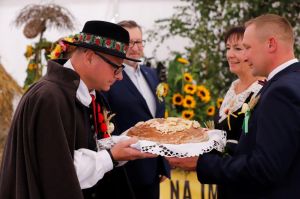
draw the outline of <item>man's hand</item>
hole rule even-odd
[[[166,158],[169,163],[170,164],[172,168],[182,168],[183,170],[192,171],[196,170],[197,163],[199,156],[195,156],[197,157],[178,158]]]
[[[140,151],[129,146],[135,143],[139,140],[135,138],[130,138],[130,139],[122,141],[121,141],[116,144],[111,148],[111,152],[113,157],[116,161],[125,161],[139,159],[150,158],[154,158],[158,156],[153,154],[140,152]]]

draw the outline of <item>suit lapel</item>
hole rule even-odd
[[[124,70],[123,75],[123,79],[125,86],[126,84],[126,88],[128,88],[133,95],[136,96],[142,97],[141,93],[138,90],[134,84]]]
[[[156,105],[156,109],[155,118],[157,114],[159,109],[159,104],[160,106],[158,99],[156,95],[156,86],[155,82],[151,76],[148,72],[148,71],[144,69],[145,68],[141,66],[140,68],[142,73],[144,76],[148,84],[149,85],[153,95],[154,95]]]
[[[274,77],[265,84],[261,90],[261,92],[259,93],[263,94],[271,84],[281,77],[288,73],[293,72],[299,71],[300,69],[300,67],[299,62],[297,62],[293,64],[284,69],[276,74],[275,75]]]
[[[141,71],[147,82],[150,87],[151,90],[154,95],[156,91],[155,92],[156,87],[155,89],[155,83],[151,76],[148,72],[148,71],[145,70],[144,67],[139,68],[141,69]]]

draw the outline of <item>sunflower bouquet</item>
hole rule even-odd
[[[24,55],[28,61],[26,72],[27,72],[27,76],[24,83],[24,89],[27,90],[30,86],[30,85],[39,80],[42,76],[44,71],[43,70],[46,65],[46,62],[49,58],[49,54],[51,50],[53,42],[48,41],[45,37],[44,32],[49,28],[56,28],[59,30],[73,30],[74,28],[73,22],[74,18],[72,14],[65,8],[55,4],[31,4],[33,5],[28,5],[21,9],[14,22],[17,27],[24,26],[23,32],[24,36],[30,39],[39,38],[35,44],[27,46]]]
[[[221,103],[222,103],[222,99],[214,100],[209,88],[209,85],[204,84],[199,78],[199,69],[192,68],[189,61],[177,55],[174,60],[169,62],[168,73],[168,78],[166,83],[162,83],[157,87],[160,87],[160,93],[157,93],[159,98],[164,98],[166,105],[166,117],[172,116],[177,117],[181,117],[185,119],[196,120],[202,123],[203,122],[208,120],[212,120],[215,114],[216,106],[218,109]]]
[[[35,82],[42,77],[43,73],[43,69],[45,65],[43,61],[44,60],[48,60],[48,56],[47,56],[51,51],[52,42],[49,41],[44,38],[43,38],[36,43],[32,45],[27,45],[24,55],[28,61],[27,69],[26,70],[27,76],[24,83],[24,89],[27,90],[31,84]]]

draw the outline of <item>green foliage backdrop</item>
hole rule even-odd
[[[212,101],[216,101],[217,98],[223,96],[235,77],[229,72],[227,62],[225,56],[225,51],[224,34],[229,27],[243,24],[246,21],[259,15],[269,13],[278,14],[287,18],[294,28],[296,41],[295,47],[296,57],[300,52],[300,29],[299,25],[300,19],[300,1],[290,0],[279,1],[271,0],[254,0],[250,1],[244,0],[182,0],[182,5],[176,7],[176,12],[169,18],[157,20],[157,29],[149,33],[149,39],[157,41],[158,45],[164,45],[164,41],[168,38],[178,36],[186,38],[190,41],[191,45],[186,47],[182,56],[187,58],[190,63],[189,67],[193,68],[198,74],[198,79],[210,89]],[[203,115],[201,116],[203,120],[208,119]],[[170,60],[174,59],[173,55]]]

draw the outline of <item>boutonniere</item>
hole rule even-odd
[[[249,132],[248,131],[249,126],[248,126],[251,113],[251,109],[252,111],[253,109],[257,103],[260,97],[260,95],[256,96],[252,95],[251,99],[250,99],[249,103],[244,103],[241,110],[238,114],[242,114],[246,115],[244,117],[242,128],[245,133],[245,134]]]
[[[116,114],[113,113],[112,115],[109,110],[108,112],[105,108],[103,111],[103,113],[104,121],[106,125],[107,129],[106,130],[107,135],[108,133],[108,137],[111,137],[111,134],[114,130],[114,124],[111,122],[110,121]]]
[[[98,113],[99,116],[98,116],[102,122],[100,127],[101,129],[102,134],[103,132],[103,136],[101,139],[102,141],[102,138],[110,138],[108,139],[104,139],[112,146],[114,143],[111,138],[111,134],[114,130],[114,124],[111,122],[110,121],[115,115],[116,114],[111,114],[109,110],[108,112],[106,108],[103,108],[103,115],[102,113],[100,114]],[[97,135],[95,135],[95,137],[97,149],[99,151],[106,149],[108,148],[100,142],[99,141],[97,137]]]
[[[163,102],[164,98],[167,96],[169,87],[167,83],[161,82],[163,83],[158,84],[157,88],[156,89],[156,94],[159,100],[159,102]]]

